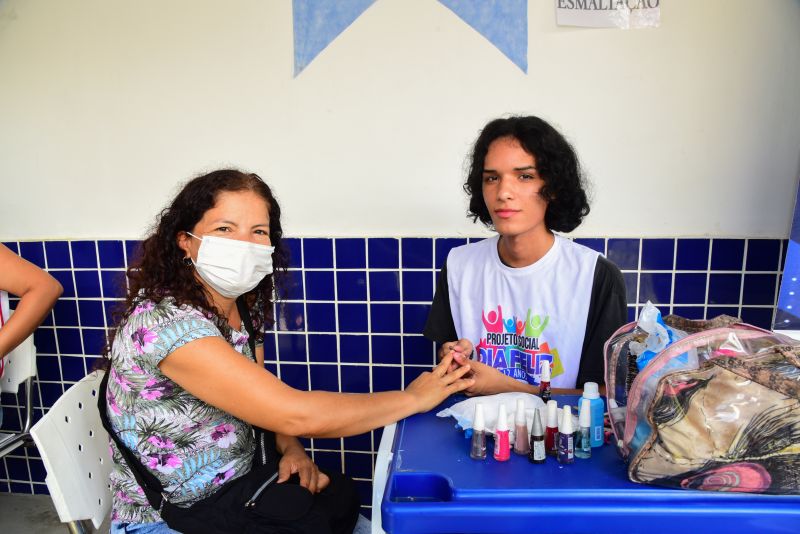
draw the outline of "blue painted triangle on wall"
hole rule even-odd
[[[294,73],[295,77],[307,67],[316,57],[323,50],[369,7],[373,4],[376,0],[293,0],[294,61]]]
[[[520,68],[523,72],[527,73],[528,27],[527,5],[529,0],[437,0],[482,35]]]

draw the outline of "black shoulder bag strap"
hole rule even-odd
[[[266,464],[271,455],[270,452],[276,451],[275,444],[275,433],[253,425],[254,436],[256,443],[256,449],[253,461],[253,467]],[[239,312],[242,323],[248,335],[248,342],[253,360],[257,362],[256,355],[256,338],[249,309],[245,302],[243,297],[239,297],[236,301],[237,308]]]
[[[106,371],[101,382],[97,397],[97,403],[102,425],[116,445],[119,452],[125,462],[129,467],[137,482],[142,489],[149,504],[161,513],[163,504],[167,501],[163,485],[159,479],[151,473],[122,441],[112,427],[107,412],[107,386],[111,368]],[[253,426],[256,448],[252,466],[265,465],[267,460],[267,451],[265,447],[265,435],[267,435],[274,451],[274,433]],[[248,341],[254,361],[255,359],[255,336],[250,313],[241,296],[236,302],[241,319],[249,337]]]
[[[107,411],[106,397],[108,380],[111,372],[109,367],[102,380],[97,397],[98,408],[102,425],[116,445],[120,454],[130,469],[150,505],[161,513],[163,504],[167,501],[167,497],[164,493],[164,487],[160,480],[143,466],[139,460],[122,441],[111,426]]]

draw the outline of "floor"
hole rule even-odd
[[[67,525],[60,522],[50,497],[46,495],[29,495],[0,493],[0,533],[5,534],[65,534],[69,532]],[[353,534],[367,534],[371,532],[371,523],[361,515]],[[110,524],[108,517],[99,530],[94,532],[105,533],[109,532]]]
[[[51,499],[48,495],[31,495],[0,493],[0,531],[4,534],[64,534],[69,532],[67,525],[60,522]],[[108,519],[98,532],[109,532]]]

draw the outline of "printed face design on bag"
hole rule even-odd
[[[226,298],[234,298],[252,289],[263,277],[272,272],[271,255],[273,251],[269,235],[269,214],[267,202],[253,191],[226,192],[218,193],[216,204],[206,212],[190,232],[181,234],[178,239],[179,247],[189,254],[196,267],[198,275],[205,285]]]
[[[536,158],[525,150],[517,139],[510,137],[497,138],[490,144],[484,162],[482,193],[496,231],[503,236],[512,237],[530,237],[537,238],[546,236],[548,232],[544,220],[547,203],[539,194],[544,184],[536,169]]]

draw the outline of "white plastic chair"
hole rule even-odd
[[[97,396],[103,372],[96,370],[71,387],[55,403],[45,416],[32,427],[31,432],[47,472],[46,483],[60,520],[68,524],[72,532],[84,532],[81,521],[90,519],[96,530],[100,527],[110,510],[112,502],[109,479],[111,464],[108,435],[101,423],[97,407]]]
[[[20,384],[25,383],[25,421],[21,431],[14,433],[0,433],[0,459],[19,447],[30,441],[30,431],[32,423],[33,409],[32,403],[33,381],[36,375],[36,349],[33,343],[33,336],[31,335],[9,354],[5,357],[5,369],[3,375],[0,379],[0,392],[18,394]]]

